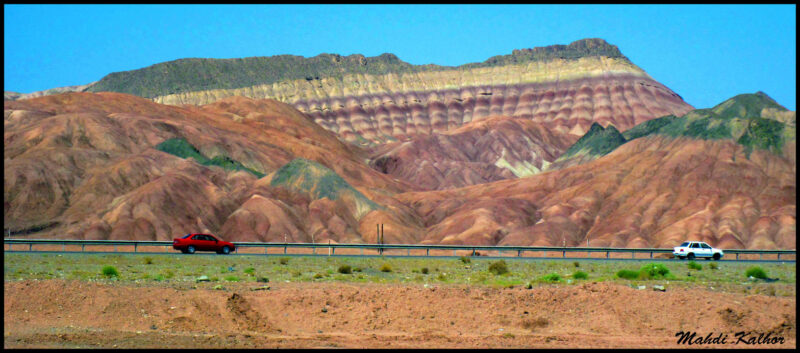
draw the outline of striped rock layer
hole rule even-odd
[[[303,79],[242,88],[187,92],[155,97],[154,102],[169,104],[205,104],[231,96],[244,96],[258,99],[270,98],[289,103],[313,118],[316,123],[336,133],[345,140],[364,144],[379,143],[450,130],[477,119],[492,115],[501,115],[526,118],[546,125],[560,132],[582,136],[595,121],[604,126],[612,124],[622,131],[644,121],[670,114],[683,114],[693,108],[678,95],[623,58],[594,57],[563,59],[501,66],[377,75],[361,74],[345,75],[340,78]]]

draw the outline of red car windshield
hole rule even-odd
[[[188,234],[184,236],[180,239],[186,239],[192,236],[192,234]]]

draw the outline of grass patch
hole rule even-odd
[[[546,282],[560,282],[562,279],[560,275],[556,273],[551,273],[542,277],[542,280]]]
[[[572,278],[577,280],[578,279],[583,280],[588,279],[588,275],[586,272],[580,271],[576,271],[576,272],[572,274]]]
[[[712,261],[709,265],[709,268],[712,270],[717,270],[719,268],[717,263],[713,262]]]
[[[640,269],[640,277],[643,276],[655,279],[662,278],[668,275],[670,271],[667,267],[662,264],[658,263],[648,263],[650,264],[643,265]]]
[[[699,264],[694,261],[690,261],[687,265],[688,268],[694,270],[702,270],[702,265]]]
[[[284,258],[286,257],[279,259],[279,263],[282,265],[287,265],[289,261],[289,258]]]
[[[113,266],[107,265],[102,268],[101,273],[107,277],[118,277],[119,273],[117,269]]]
[[[626,269],[621,269],[623,270],[619,270],[616,274],[617,277],[630,280],[637,279],[639,276],[639,271],[632,270]]]
[[[148,265],[154,264],[153,263],[153,259],[150,257],[145,257],[144,259],[144,263]]]
[[[459,260],[463,263],[466,264],[471,263],[471,259],[467,257],[463,256],[461,256]]]
[[[227,281],[232,282],[236,282],[240,281],[240,278],[237,276],[226,276],[224,279]]]
[[[243,272],[247,274],[252,275],[254,274],[255,270],[253,267],[248,267],[250,268],[246,268]]]

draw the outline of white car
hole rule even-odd
[[[722,250],[720,249],[713,248],[704,242],[692,241],[683,242],[680,246],[674,248],[673,253],[676,258],[692,260],[696,258],[702,258],[718,260],[724,255]]]

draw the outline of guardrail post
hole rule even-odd
[[[653,259],[653,253],[651,250],[650,255],[650,259]]]
[[[427,248],[426,249],[426,256],[429,256],[429,250],[431,249]]]
[[[360,254],[363,255],[364,253],[364,249],[362,246],[360,249]]]
[[[453,252],[453,256],[456,256],[456,249],[454,249]]]
[[[777,259],[780,260],[781,253],[778,253],[777,255]]]
[[[284,249],[284,254],[287,254],[287,246],[285,246]]]
[[[477,249],[473,248],[472,256],[475,256],[476,250]]]
[[[407,251],[407,256],[410,256],[410,248],[408,248]]]
[[[762,260],[763,260],[763,253],[760,253],[759,255],[759,259]]]
[[[85,244],[82,244],[82,252],[85,252]]]
[[[29,251],[32,251],[32,245],[34,244],[30,243],[29,246]]]
[[[137,252],[138,244],[139,243],[134,243],[134,252]]]
[[[65,250],[65,243],[62,243],[62,252],[66,251]]]
[[[608,260],[610,252],[608,250],[606,253],[606,257]]]
[[[631,257],[632,259],[635,258],[635,253],[633,250],[631,253]]]
[[[117,252],[117,246],[115,243],[114,248],[114,252]]]
[[[740,254],[736,253],[736,260],[739,260],[739,255]]]
[[[498,250],[498,256],[502,256],[502,250]]]
[[[518,257],[521,257],[521,252],[523,251],[519,250],[518,251]]]

